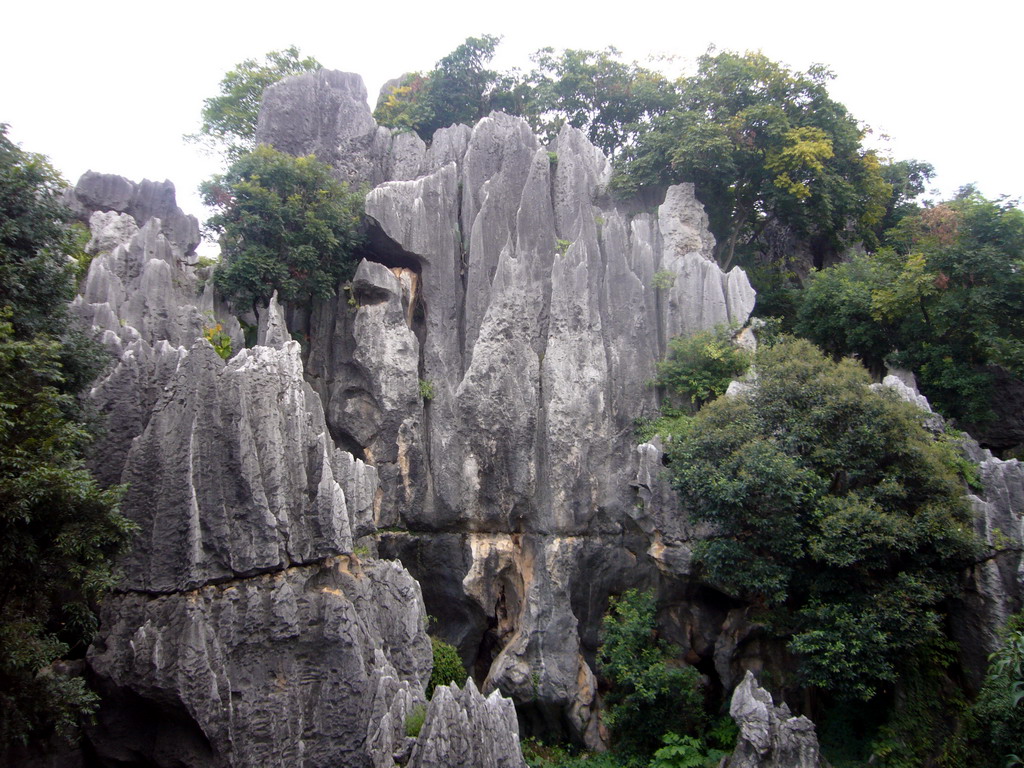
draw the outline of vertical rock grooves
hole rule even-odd
[[[379,502],[377,469],[334,446],[319,397],[305,380],[299,344],[291,340],[276,297],[260,317],[258,345],[240,349],[241,334],[208,291],[196,302],[200,284],[186,249],[168,236],[184,228],[110,209],[150,185],[91,174],[70,201],[92,223],[94,262],[74,310],[104,339],[116,362],[90,394],[113,424],[95,460],[107,481],[128,484],[122,511],[139,527],[132,549],[121,559],[122,584],[102,605],[100,630],[86,657],[90,675],[105,697],[96,722],[86,732],[95,763],[166,766],[394,766],[393,755],[434,754],[469,739],[488,765],[522,766],[511,703],[496,696],[485,700],[470,687],[427,710],[439,741],[405,739],[405,717],[423,702],[432,656],[420,586],[400,564],[358,555],[354,542],[375,532],[374,505]],[[401,300],[416,293],[413,272],[365,261],[356,277],[355,293],[365,304],[351,334],[366,341],[374,328],[393,326],[406,333],[380,336],[380,358],[396,358],[401,377],[378,377],[377,397],[394,410],[410,408],[407,392],[417,393],[418,345]],[[231,331],[238,353],[224,361],[201,334],[218,316]],[[351,364],[375,372],[359,348]]]
[[[342,76],[283,80],[264,103],[259,139],[290,151],[317,151],[347,179],[357,169],[393,169],[382,177],[368,171],[367,213],[390,242],[421,264],[423,332],[415,335],[404,320],[399,282],[368,261],[361,265],[352,289],[373,282],[379,301],[334,310],[353,333],[346,351],[317,349],[337,343],[337,335],[314,333],[307,371],[323,398],[332,432],[353,435],[379,473],[380,491],[374,519],[389,532],[380,538],[381,551],[400,557],[424,586],[426,602],[447,639],[454,640],[486,691],[495,687],[538,714],[538,723],[596,746],[594,651],[597,627],[609,594],[656,582],[660,569],[686,577],[685,530],[659,520],[673,515],[660,490],[648,494],[646,507],[636,508],[633,419],[657,406],[647,383],[668,336],[728,322],[745,322],[754,295],[741,270],[723,275],[711,259],[713,240],[690,187],[673,187],[657,214],[628,215],[607,198],[610,163],[579,131],[566,127],[547,148],[522,120],[495,112],[472,128],[455,126],[437,131],[429,147],[413,137],[371,127],[366,104],[335,105],[352,88],[348,80],[327,98],[332,114],[359,114],[346,129],[320,118],[324,105],[310,103],[312,91]],[[652,278],[661,269],[676,277],[659,305]],[[425,410],[416,379],[429,381],[434,395]],[[651,537],[664,528],[673,532],[667,544]],[[353,152],[342,158],[330,148],[344,144]]]

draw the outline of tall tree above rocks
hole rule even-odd
[[[699,59],[696,75],[678,81],[678,105],[652,120],[651,129],[642,133],[627,153],[616,183],[623,193],[681,182],[694,182],[697,196],[707,208],[712,232],[717,239],[716,258],[727,269],[739,253],[758,253],[774,260],[786,254],[773,252],[772,239],[807,250],[818,265],[854,242],[873,244],[874,232],[885,213],[892,189],[882,176],[880,159],[861,144],[865,132],[844,106],[830,97],[826,85],[833,75],[819,64],[803,72],[795,71],[759,53],[708,52]]]

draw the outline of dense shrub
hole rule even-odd
[[[748,396],[721,398],[705,406],[668,445],[675,486],[693,520],[712,524],[714,533],[694,548],[708,581],[759,608],[798,658],[805,683],[840,695],[866,699],[898,677],[898,668],[919,648],[941,636],[941,603],[956,588],[958,573],[973,559],[977,546],[951,446],[935,439],[922,426],[923,413],[891,393],[871,391],[867,374],[855,360],[832,361],[806,341],[790,340],[760,349],[755,360],[757,383]]]
[[[426,691],[427,698],[431,699],[434,689],[438,686],[447,685],[453,682],[461,686],[465,682],[467,674],[457,650],[454,646],[436,637],[431,637],[433,656],[433,667]]]
[[[695,669],[674,660],[671,647],[657,636],[654,593],[629,590],[617,599],[612,599],[603,623],[602,642],[598,656],[601,673],[612,683],[606,698],[607,708],[604,720],[609,729],[616,750],[622,753],[647,757],[654,754],[667,730],[683,734],[699,734],[707,724],[698,674]]]

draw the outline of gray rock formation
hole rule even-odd
[[[69,191],[65,200],[70,209],[87,223],[94,212],[116,212],[130,215],[141,228],[151,219],[159,220],[159,230],[177,249],[183,256],[192,257],[200,241],[198,222],[195,216],[184,214],[177,205],[174,186],[170,181],[156,182],[145,180],[137,184],[119,176],[88,171],[79,180],[74,189]]]
[[[230,336],[235,349],[242,347],[243,336],[238,322],[214,296],[213,291],[198,278],[192,253],[198,240],[198,226],[194,216],[185,216],[175,204],[173,184],[135,183],[121,177],[88,172],[65,198],[70,206],[88,219],[92,236],[85,249],[93,256],[87,275],[71,308],[72,314],[99,337],[113,357],[113,364],[94,385],[90,398],[106,418],[104,433],[89,463],[102,482],[112,484],[119,482],[131,441],[142,432],[159,397],[196,337],[202,336],[205,329],[220,324]],[[151,210],[167,217],[147,216]],[[188,230],[187,238],[174,234]]]
[[[774,706],[771,695],[759,686],[752,672],[748,671],[742,682],[735,689],[730,706],[730,714],[740,731],[735,750],[725,763],[725,768],[818,768],[821,764],[814,724],[804,716],[793,717],[785,704]]]
[[[343,556],[309,566],[293,567],[256,577],[233,580],[160,596],[129,591],[104,602],[101,637],[91,648],[88,661],[109,695],[98,724],[90,733],[93,748],[108,762],[125,761],[141,754],[158,765],[233,766],[360,766],[372,764],[366,738],[381,673],[395,674],[422,698],[422,689],[429,674],[430,656],[418,586],[398,564]],[[205,748],[190,756],[182,746],[198,743]]]
[[[93,263],[73,310],[103,339],[116,361],[91,391],[91,399],[110,415],[110,429],[93,461],[104,480],[128,484],[122,511],[139,527],[132,549],[120,561],[123,576],[118,592],[103,602],[100,632],[87,656],[89,674],[105,695],[97,723],[86,729],[91,751],[102,764],[144,763],[159,766],[384,766],[405,737],[381,726],[385,712],[403,729],[403,713],[424,702],[423,689],[430,672],[431,652],[420,586],[400,564],[357,555],[354,541],[374,532],[377,469],[334,445],[319,397],[305,381],[299,343],[292,341],[276,299],[260,314],[258,345],[246,350],[235,322],[236,353],[225,362],[202,335],[216,319],[218,304],[157,217],[140,222],[114,208],[91,213]],[[488,715],[498,702],[471,716],[437,715],[447,742],[471,742],[481,755],[507,755],[516,730]],[[380,265],[365,266],[368,297],[378,281],[400,281]],[[105,176],[105,202],[86,197],[88,205],[106,206],[115,192],[138,188]],[[435,749],[421,737],[421,750]],[[418,394],[415,375],[408,386]]]
[[[479,693],[472,679],[468,679],[461,691],[454,683],[449,686],[440,686],[435,690],[427,711],[423,726],[409,762],[409,768],[443,768],[459,765],[481,768],[524,768],[526,764],[521,754],[516,713],[511,701],[494,692],[486,698]]]
[[[685,527],[673,521],[656,471],[648,470],[646,497],[637,497],[634,420],[657,407],[656,394],[647,384],[670,336],[722,323],[744,323],[755,299],[743,272],[722,273],[711,258],[714,242],[691,186],[673,187],[658,211],[634,215],[619,209],[604,191],[612,170],[607,160],[579,131],[566,127],[551,146],[544,146],[523,120],[496,113],[474,125],[441,129],[427,147],[416,137],[375,128],[355,76],[323,73],[285,80],[269,91],[261,112],[259,138],[289,152],[315,152],[344,178],[360,178],[377,184],[367,196],[375,263],[361,264],[349,294],[312,312],[307,376],[323,399],[331,434],[377,468],[382,483],[374,520],[390,530],[380,540],[381,551],[399,557],[424,585],[425,600],[486,691],[497,689],[514,697],[526,722],[599,746],[593,654],[608,594],[656,583],[660,569],[684,578],[689,562]],[[668,290],[654,287],[657,272],[672,276]]]

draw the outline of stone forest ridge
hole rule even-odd
[[[566,125],[547,143],[521,118],[495,111],[474,124],[440,128],[429,141],[376,124],[359,75],[321,70],[283,79],[265,91],[255,139],[292,156],[314,155],[353,189],[365,189],[366,238],[350,282],[330,298],[231,307],[196,254],[198,223],[176,206],[173,186],[89,172],[67,196],[67,205],[90,228],[92,261],[71,308],[115,359],[87,394],[107,425],[92,453],[92,470],[104,484],[126,483],[123,513],[138,527],[117,588],[102,602],[100,627],[83,663],[103,701],[79,748],[48,764],[73,766],[353,766],[525,766],[519,738],[533,735],[602,751],[610,738],[601,716],[606,687],[597,657],[608,600],[638,589],[658,596],[662,634],[702,679],[707,698],[730,710],[740,732],[728,766],[821,766],[814,725],[768,693],[766,680],[792,671],[783,643],[773,642],[749,604],[706,583],[694,562],[694,545],[708,529],[688,519],[663,468],[663,444],[638,439],[636,425],[662,407],[652,380],[674,337],[748,323],[756,296],[743,268],[720,269],[706,213],[689,183],[670,186],[657,206],[646,208],[610,195],[611,163],[581,130]],[[978,479],[969,496],[976,533],[1004,553],[973,564],[950,611],[959,664],[976,690],[1008,616],[1019,609],[1024,469],[965,442]],[[464,685],[438,685],[428,702],[432,634],[454,645],[469,675]],[[884,385],[928,408],[910,383],[891,376]],[[230,341],[228,360],[211,345],[213,326]]]

